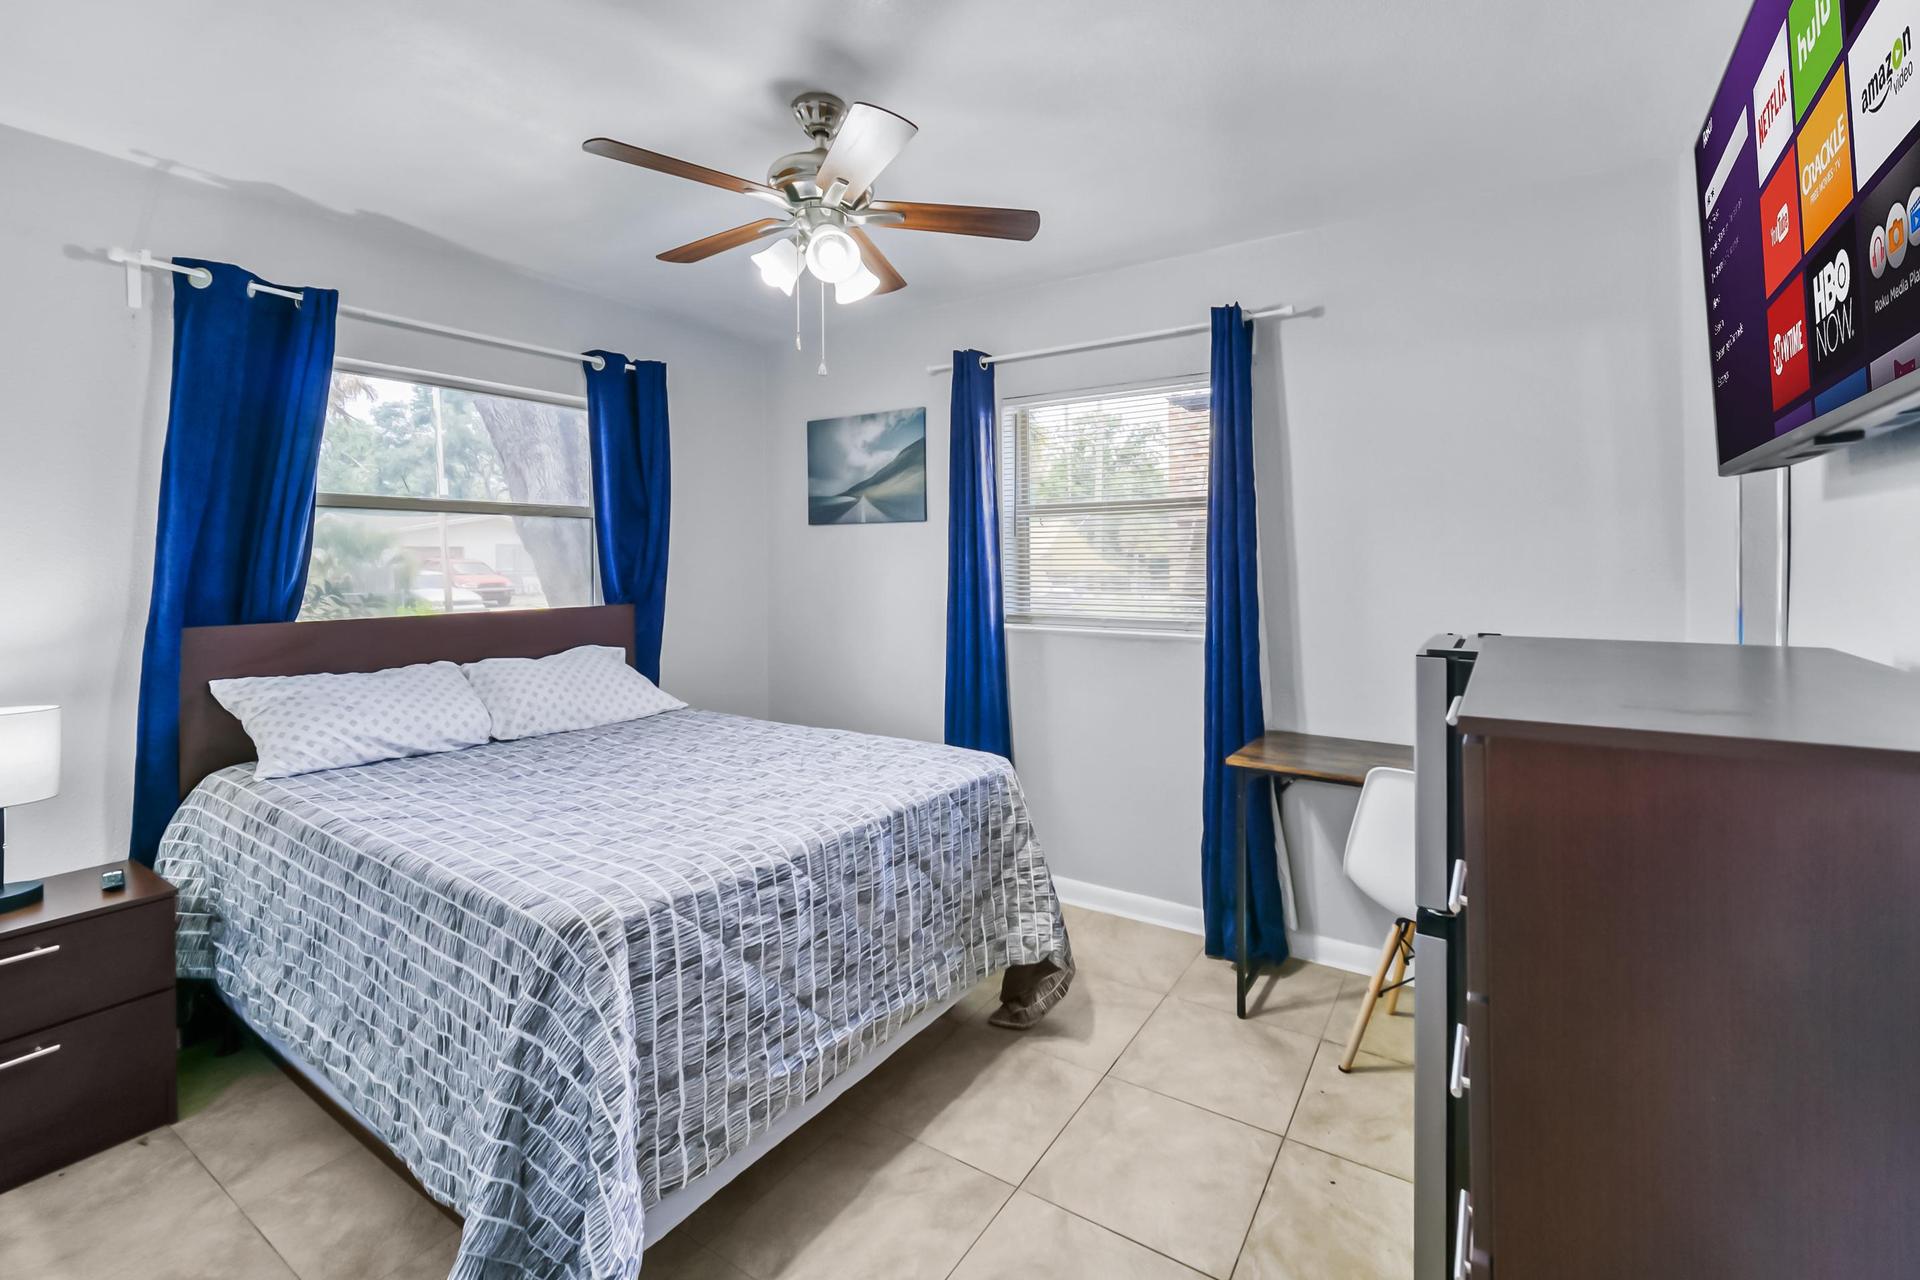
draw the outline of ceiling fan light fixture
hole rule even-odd
[[[764,282],[788,295],[792,295],[800,269],[800,256],[792,240],[783,238],[750,258],[758,268]]]
[[[857,302],[873,294],[880,284],[880,278],[862,264],[850,278],[835,285],[835,297],[837,303],[843,305]]]
[[[838,285],[853,278],[856,272],[864,270],[858,245],[844,229],[835,225],[827,224],[816,227],[809,238],[805,256],[807,267],[815,277],[826,283]]]

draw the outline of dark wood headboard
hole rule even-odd
[[[630,604],[523,611],[186,628],[182,631],[178,738],[180,794],[184,797],[200,780],[218,769],[257,758],[255,748],[239,722],[218,703],[209,690],[210,680],[233,677],[363,672],[438,660],[466,663],[492,657],[543,657],[585,644],[619,646],[633,662],[634,622]]]

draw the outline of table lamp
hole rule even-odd
[[[5,808],[50,798],[58,793],[61,734],[59,706],[0,706],[0,913],[35,903],[43,896],[40,881],[8,882],[5,873]]]

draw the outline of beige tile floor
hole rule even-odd
[[[1040,1276],[1097,1280],[1369,1280],[1412,1273],[1412,1000],[1392,1020],[1377,1014],[1354,1074],[1335,1069],[1364,981],[1333,970],[1293,962],[1254,990],[1255,1017],[1234,1018],[1231,967],[1202,957],[1197,937],[1072,908],[1067,915],[1082,973],[1068,999],[1033,1033],[1009,1033],[986,1025],[991,991],[977,993],[701,1209],[647,1255],[644,1280],[972,1280]],[[265,1061],[250,1053],[217,1060],[194,1054],[183,1064],[181,1121],[0,1197],[0,1276],[60,1280],[428,1280],[447,1274],[458,1237],[453,1223],[383,1166]]]

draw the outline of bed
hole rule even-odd
[[[454,1275],[633,1276],[644,1248],[986,977],[1005,969],[1012,1014],[1035,1017],[1064,992],[1072,964],[1060,913],[1013,768],[1002,758],[943,746],[762,721],[691,708],[597,728],[256,783],[246,736],[206,692],[209,678],[371,669],[437,658],[533,656],[632,636],[629,611],[612,606],[533,613],[192,629],[182,643],[181,806],[163,841],[158,869],[180,889],[180,973],[207,981],[292,1071],[380,1144],[465,1225]]]

